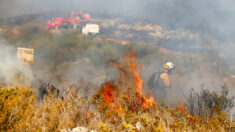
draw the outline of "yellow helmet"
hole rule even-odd
[[[168,62],[164,64],[163,67],[163,68],[168,69],[174,69],[175,67],[175,66],[172,62]]]

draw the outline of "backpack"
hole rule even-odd
[[[164,82],[160,77],[161,74],[165,72],[162,71],[158,71],[158,72],[153,73],[148,80],[148,87],[151,89],[157,89],[155,88],[159,89],[160,87],[160,89],[164,87],[164,85],[165,87]]]

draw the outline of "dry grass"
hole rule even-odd
[[[200,117],[189,115],[184,107],[173,109],[168,108],[162,104],[157,105],[148,110],[138,109],[140,110],[134,112],[130,111],[126,111],[120,115],[113,109],[108,108],[105,102],[99,104],[96,111],[89,108],[93,106],[86,100],[81,98],[78,94],[71,92],[71,94],[63,100],[56,98],[51,95],[45,96],[43,103],[38,103],[34,94],[34,92],[27,88],[21,87],[23,88],[14,87],[16,88],[1,88],[0,93],[0,109],[1,107],[0,121],[1,131],[59,131],[62,129],[73,128],[77,126],[84,126],[90,129],[94,129],[102,131],[137,131],[136,124],[139,121],[141,125],[141,131],[214,131],[224,131],[229,126],[229,122],[226,118],[226,114],[222,111],[211,117],[206,120]],[[128,105],[129,104],[123,104],[121,105]]]
[[[170,131],[168,132],[177,131],[200,131],[219,132],[228,130],[230,125],[227,119],[227,115],[222,108],[212,115],[206,118],[197,115],[193,116],[188,113],[184,106],[180,106],[177,108],[172,109],[163,104],[158,104],[142,93],[142,80],[138,74],[137,70],[141,67],[135,60],[133,54],[128,54],[127,58],[124,58],[124,63],[111,61],[111,64],[115,66],[119,71],[119,78],[115,80],[104,83],[98,91],[92,96],[91,100],[87,100],[74,89],[71,89],[68,93],[64,94],[63,100],[57,97],[50,92],[44,97],[42,102],[38,102],[34,92],[29,89],[24,87],[0,88],[0,107],[1,111],[0,116],[0,131],[59,131],[63,129],[73,128],[79,126],[87,127],[89,129],[94,129],[105,132],[114,131],[157,131],[161,132]],[[137,128],[136,124],[140,124],[140,128]]]

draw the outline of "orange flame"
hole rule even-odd
[[[185,105],[178,105],[178,111],[181,112],[185,110],[185,108],[186,110]]]
[[[105,98],[106,103],[107,103],[110,108],[118,113],[118,115],[122,115],[123,114],[123,110],[122,109],[117,103],[117,98],[118,92],[113,83],[111,82],[107,82],[102,86],[103,90],[103,94]],[[116,95],[115,93],[116,91]]]
[[[103,87],[103,92],[106,102],[109,106],[109,107],[114,108],[115,105],[114,104],[116,100],[116,96],[114,96],[114,90],[113,86],[111,82],[108,82],[104,84]]]
[[[141,65],[135,62],[135,52],[129,52],[127,58],[125,58],[125,62],[128,67],[128,70],[132,73],[133,79],[133,81],[132,81],[134,85],[135,90],[138,96],[138,99],[144,109],[147,109],[157,104],[155,103],[157,102],[155,102],[153,97],[152,96],[149,98],[143,95],[142,90],[143,79],[140,76],[137,70],[138,70],[138,68],[144,69],[144,66]]]
[[[143,80],[140,76],[138,72],[138,70],[139,68],[144,69],[144,66],[143,66],[139,64],[135,61],[135,52],[129,52],[127,56],[127,57],[124,58],[125,65],[120,65],[114,61],[110,61],[110,64],[116,67],[120,72],[120,76],[119,85],[120,83],[122,88],[123,84],[121,83],[126,83],[129,81],[127,80],[132,81],[134,92],[135,90],[134,99],[133,101],[133,96],[131,97],[126,96],[128,99],[130,104],[133,104],[130,108],[132,112],[136,111],[139,106],[140,105],[142,109],[148,109],[157,104],[156,103],[153,98],[151,93],[149,98],[142,93],[142,90]],[[121,88],[118,88],[121,86],[117,86],[113,83],[115,82],[106,82],[106,83],[102,85],[102,91],[105,98],[105,101],[111,109],[118,113],[118,115],[122,115],[124,114],[123,109],[120,105],[118,105],[119,89],[121,93],[122,92],[123,92]],[[127,76],[127,72],[128,73],[131,75],[131,78],[129,78],[130,76]]]

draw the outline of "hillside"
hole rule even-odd
[[[74,70],[82,69],[81,67],[90,67],[94,72],[97,67],[101,68],[99,75],[105,72],[108,60],[111,59],[115,59],[121,56],[129,49],[135,49],[137,53],[137,60],[147,68],[143,72],[143,76],[145,80],[149,77],[151,73],[157,71],[165,61],[171,61],[175,63],[177,67],[177,69],[174,74],[178,80],[175,82],[183,81],[178,84],[182,84],[186,79],[190,79],[186,81],[193,81],[191,78],[195,79],[199,86],[203,83],[212,82],[211,77],[213,76],[214,81],[220,81],[217,86],[234,74],[232,63],[226,55],[222,56],[222,51],[221,53],[215,48],[218,43],[216,39],[212,41],[210,37],[206,40],[199,32],[193,32],[189,30],[180,29],[168,29],[158,25],[143,23],[134,23],[128,24],[128,18],[127,20],[119,18],[102,18],[105,17],[97,14],[91,22],[101,24],[101,34],[94,36],[84,36],[77,31],[68,29],[54,30],[46,30],[44,27],[42,18],[48,17],[52,14],[41,14],[34,16],[27,16],[12,18],[5,21],[8,23],[14,19],[14,25],[1,24],[2,42],[15,47],[21,47],[34,48],[36,51],[35,62],[33,69],[37,72],[38,67],[46,73],[53,67],[62,68],[53,72],[63,75]],[[121,44],[126,41],[130,41],[131,45],[123,45]],[[42,68],[39,64],[48,64],[48,66]],[[78,67],[74,69],[68,68],[69,67]],[[206,82],[199,81],[201,80],[206,80]],[[202,41],[208,41],[206,44]],[[74,66],[73,65],[77,63],[81,63]],[[194,86],[185,86],[188,87],[196,87]],[[52,61],[53,59],[53,63],[47,63]],[[211,88],[215,86],[207,86]],[[104,80],[108,77],[102,78]],[[87,78],[85,75],[83,78]],[[82,77],[80,76],[78,80]]]
[[[0,77],[1,99],[10,103],[0,104],[7,109],[13,109],[11,103],[19,104],[22,98],[29,100],[18,106],[22,114],[18,116],[16,116],[18,111],[14,112],[17,119],[9,126],[12,128],[17,127],[18,131],[26,128],[43,130],[39,127],[43,124],[43,120],[47,120],[45,126],[45,131],[54,131],[60,129],[73,128],[80,125],[93,129],[104,131],[136,130],[136,123],[141,122],[144,131],[148,130],[197,131],[209,130],[214,131],[225,131],[228,127],[229,123],[225,112],[215,105],[215,115],[209,117],[205,113],[205,117],[200,117],[196,115],[190,115],[188,110],[184,104],[188,102],[184,95],[188,96],[192,87],[198,92],[203,88],[217,93],[221,93],[221,86],[227,85],[230,91],[229,96],[234,96],[234,62],[230,62],[231,56],[229,57],[226,51],[220,51],[217,49],[222,41],[211,34],[205,34],[182,28],[169,28],[155,24],[141,21],[136,23],[134,19],[116,18],[108,18],[96,14],[92,22],[101,25],[101,33],[97,35],[82,35],[79,30],[69,29],[49,30],[45,28],[43,21],[59,14],[42,14],[17,17],[12,18],[1,21],[0,30],[1,40],[0,55],[2,56],[0,64]],[[172,74],[172,89],[167,89],[167,97],[163,104],[156,99],[154,101],[146,83],[151,74],[162,68],[162,65],[169,61],[173,62],[176,66],[176,70]],[[34,64],[30,66],[19,64],[16,59],[16,53],[17,47],[34,48]],[[56,94],[57,99],[49,93],[44,99],[42,93],[43,93],[42,84],[52,89],[52,94]],[[212,92],[213,97],[218,97],[218,100],[223,100],[226,94],[220,96]],[[4,114],[7,120],[12,117]],[[63,11],[60,15],[67,14]],[[23,121],[24,118],[30,125]],[[23,87],[31,87],[27,90]],[[129,55],[134,52],[136,55]],[[141,89],[140,92],[135,89]],[[39,120],[33,121],[34,118]],[[17,125],[17,121],[21,123]],[[63,122],[68,119],[68,122]],[[83,120],[76,120],[80,118]],[[42,112],[38,111],[39,108]]]

